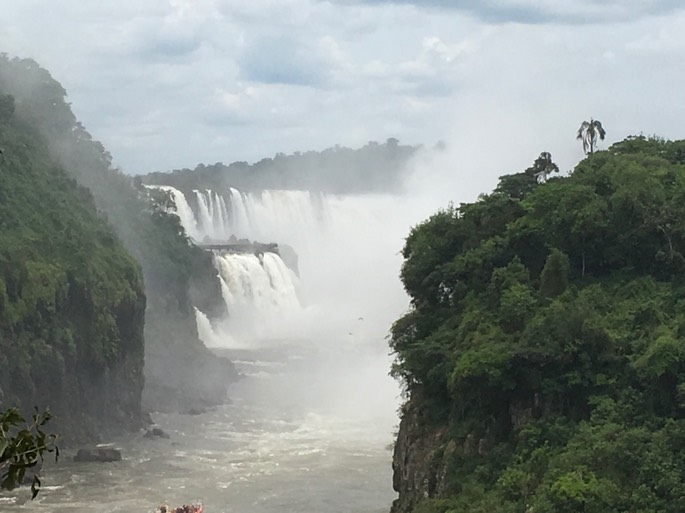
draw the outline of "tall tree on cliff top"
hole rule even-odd
[[[600,140],[604,140],[606,133],[602,126],[601,122],[591,118],[590,121],[583,121],[578,130],[577,135],[577,139],[582,141],[583,149],[586,154],[592,154],[596,146],[597,139],[598,135]]]

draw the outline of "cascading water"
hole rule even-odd
[[[159,189],[169,193],[174,203],[176,213],[180,220],[188,236],[198,241],[202,236],[201,231],[194,213],[187,200],[184,194],[176,188],[169,186],[148,186],[148,188]]]
[[[225,347],[247,375],[247,381],[239,386],[249,394],[256,394],[260,403],[275,405],[285,410],[315,442],[307,450],[321,451],[322,462],[327,451],[352,450],[359,454],[372,446],[382,470],[373,471],[380,481],[351,484],[357,489],[388,486],[390,479],[390,453],[384,450],[391,441],[399,399],[398,385],[387,375],[391,364],[385,339],[390,324],[407,306],[406,298],[397,279],[400,262],[398,251],[407,225],[403,223],[388,223],[397,216],[397,198],[383,195],[355,197],[314,194],[308,191],[268,191],[245,193],[232,188],[223,196],[214,191],[195,191],[202,209],[199,223],[205,234],[226,240],[231,237],[290,244],[298,254],[301,274],[300,281],[276,254],[266,252],[259,258],[251,254],[215,253],[215,260],[230,318],[224,323],[216,323],[209,333],[204,319],[201,337],[208,344]],[[379,511],[388,507],[379,501]]]
[[[229,219],[228,213],[224,198],[220,194],[215,191],[209,190],[204,191],[194,190],[198,207],[198,224],[204,237],[209,237],[210,239],[221,240],[227,239],[229,231],[226,225]]]
[[[285,243],[293,246],[298,254],[303,279],[299,282],[292,272],[287,272],[281,258],[271,252],[260,258],[251,254],[217,254],[214,259],[221,278],[221,286],[229,311],[236,313],[229,322],[240,328],[243,338],[249,337],[249,324],[255,327],[254,339],[267,336],[266,326],[275,325],[279,333],[297,336],[297,332],[317,332],[321,320],[329,330],[334,324],[341,333],[364,334],[375,339],[383,340],[391,323],[406,306],[406,299],[396,278],[400,260],[397,254],[407,225],[400,223],[389,223],[389,218],[402,217],[394,196],[372,195],[354,197],[317,194],[306,191],[267,190],[256,193],[245,193],[229,187],[223,194],[213,190],[194,190],[196,210],[189,216],[188,202],[181,192],[165,186],[177,202],[177,211],[182,223],[195,240],[226,241],[240,239]],[[307,306],[302,312],[295,306],[301,303]],[[383,248],[383,253],[371,254],[378,248]],[[360,317],[366,319],[362,326],[357,321]]]
[[[398,252],[408,222],[390,222],[398,217],[398,202],[388,197],[349,197],[319,196],[307,192],[267,191],[257,194],[199,190],[191,202],[179,191],[165,187],[176,203],[176,210],[189,236],[201,243],[207,237],[221,242],[232,236],[291,244],[299,254],[300,281],[275,253],[256,254],[213,253],[230,317],[225,323],[210,320],[202,311],[195,311],[199,337],[210,347],[232,359],[245,377],[230,389],[231,403],[194,415],[152,413],[155,421],[170,435],[170,439],[148,440],[141,435],[116,441],[124,460],[103,466],[61,459],[58,467],[46,461],[42,492],[35,501],[29,501],[30,491],[0,495],[1,510],[84,513],[99,509],[115,513],[152,512],[161,502],[180,504],[201,499],[207,512],[297,513],[386,513],[394,496],[391,486],[391,445],[399,392],[397,384],[387,376],[390,362],[384,337],[392,320],[406,308],[406,299],[397,278],[400,262]]]
[[[292,270],[288,268],[277,254],[268,252],[258,255],[246,253],[230,253],[214,251],[214,262],[219,274],[223,298],[231,315],[222,325],[221,332],[229,336],[235,346],[235,340],[251,340],[255,338],[271,337],[280,331],[279,327],[288,320],[289,316],[300,314],[302,309],[298,293],[297,278]]]
[[[288,268],[278,254],[268,251],[260,254],[231,252],[214,250],[214,263],[218,271],[222,295],[231,315],[230,326],[223,330],[228,339],[231,332],[239,331],[243,338],[269,336],[268,327],[276,323],[282,325],[288,315],[297,315],[301,309],[298,293],[298,280],[294,272]],[[181,191],[169,186],[155,186],[171,194],[177,214],[188,235],[197,242],[227,242],[232,238],[249,238],[249,232],[258,234],[254,238],[265,240],[265,233],[276,234],[279,228],[308,225],[308,217],[312,217],[308,192],[264,191],[261,202],[249,195],[244,195],[234,189],[229,190],[230,211],[223,196],[214,190],[194,190],[196,210],[192,210],[186,197]],[[200,338],[207,344],[216,345],[207,339],[212,338],[205,329]],[[274,228],[274,219],[279,219],[282,223]],[[258,226],[272,228],[264,230]],[[295,214],[286,214],[294,210]]]
[[[233,188],[229,189],[232,215],[229,224],[229,229],[239,238],[245,237],[263,240],[279,240],[295,245],[318,234],[321,229],[321,202],[317,205],[316,200],[321,198],[307,191],[296,191],[266,190],[259,193],[242,193]]]
[[[231,312],[237,307],[253,306],[267,314],[274,309],[295,310],[299,308],[300,304],[296,291],[295,277],[293,273],[276,254],[267,252],[259,256],[251,254],[237,254],[216,252],[215,257],[215,262],[219,272],[219,276],[223,283],[222,290],[226,292],[224,298]]]

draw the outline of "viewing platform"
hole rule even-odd
[[[278,254],[280,254],[278,244],[276,243],[260,243],[238,242],[236,243],[203,243],[197,244],[198,247],[209,250],[221,251],[229,253],[244,253],[259,254],[267,252]]]

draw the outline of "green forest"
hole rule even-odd
[[[392,509],[420,513],[559,513],[680,512],[685,510],[685,298],[685,141],[668,141],[657,138],[632,137],[588,156],[566,177],[550,177],[544,184],[537,180],[541,159],[524,172],[501,177],[496,189],[473,203],[445,208],[411,230],[403,250],[402,280],[413,306],[393,327],[391,344],[396,356],[393,372],[405,385],[407,397],[395,451],[395,487],[401,494]]]
[[[97,417],[107,411],[113,422],[131,422],[139,405],[142,388],[143,318],[145,303],[142,274],[138,265],[126,252],[110,226],[98,216],[92,196],[51,159],[44,138],[15,116],[14,97],[2,94],[0,101],[0,274],[0,404],[49,406],[61,417],[78,414]],[[83,393],[88,388],[100,390],[114,385],[106,374],[110,372],[113,381],[117,372],[126,370],[122,379],[131,381],[124,391],[113,388],[110,401]],[[111,409],[113,403],[122,410]]]
[[[50,166],[62,168],[71,181],[78,184],[81,196],[86,196],[92,207],[96,208],[101,224],[110,226],[127,251],[136,261],[142,272],[147,300],[144,319],[131,322],[144,322],[145,350],[145,371],[144,408],[158,410],[183,410],[198,404],[212,404],[224,400],[226,383],[235,379],[236,374],[231,362],[211,354],[197,338],[193,304],[210,314],[223,315],[225,310],[210,255],[190,243],[177,217],[158,207],[141,183],[115,167],[110,154],[99,141],[95,140],[73,114],[64,89],[46,70],[30,59],[11,58],[0,53],[0,92],[12,98],[15,120],[42,141],[45,161],[39,166],[44,174],[50,173]],[[49,221],[49,210],[53,204],[47,196],[41,196],[44,183],[21,173],[12,163],[12,152],[5,148],[7,170],[25,180],[27,189],[44,208],[33,211],[32,218],[39,226]],[[78,254],[88,254],[88,245],[78,246],[78,233],[69,239],[74,246],[70,250],[74,257]],[[78,201],[70,201],[76,212],[80,206]],[[116,272],[103,267],[100,272]],[[49,255],[49,246],[42,246]],[[202,379],[197,378],[199,368]]]
[[[190,190],[200,188],[217,189],[232,187],[245,191],[268,189],[301,189],[326,193],[345,194],[398,191],[410,170],[406,165],[420,147],[400,144],[397,139],[391,138],[382,143],[370,142],[358,149],[337,146],[320,151],[295,152],[289,155],[280,153],[271,158],[265,158],[252,164],[245,162],[236,162],[226,165],[220,162],[212,165],[200,164],[193,169],[179,169],[168,172],[153,172],[141,177],[145,183],[170,185],[181,190]]]

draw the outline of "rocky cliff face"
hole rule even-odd
[[[143,396],[143,406],[146,411],[178,411],[183,413],[226,402],[228,386],[238,378],[238,374],[231,360],[217,356],[207,349],[196,337],[194,317],[178,317],[174,318],[163,312],[148,308],[147,317],[150,323],[146,333],[146,340],[155,342],[146,343],[146,385]]]
[[[399,493],[399,497],[393,503],[391,513],[409,513],[421,498],[433,498],[445,492],[446,452],[454,452],[455,444],[446,444],[446,436],[445,429],[427,427],[420,421],[417,401],[410,400],[403,408],[399,430],[393,452],[393,489]]]

